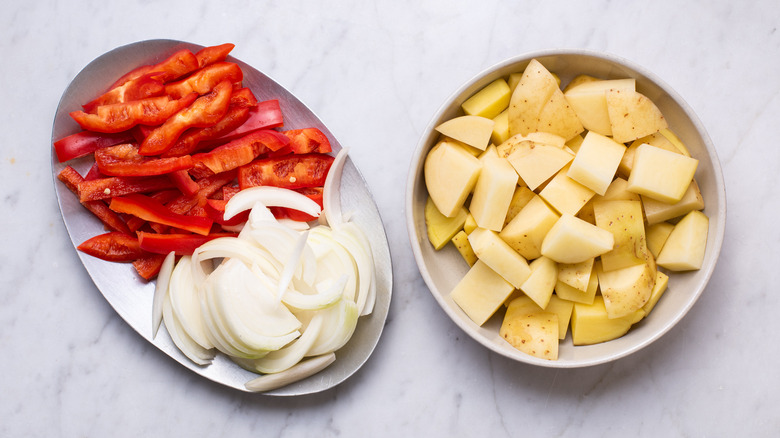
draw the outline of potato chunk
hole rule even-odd
[[[613,235],[609,232],[599,228],[569,214],[563,214],[546,235],[542,244],[541,254],[559,263],[579,263],[600,255],[612,249],[614,241]]]
[[[529,311],[528,307],[513,301],[508,307],[503,322],[499,331],[500,336],[517,349],[532,356],[550,360],[556,360],[558,356],[559,324],[557,314],[543,311]]]
[[[481,326],[491,317],[515,289],[512,285],[505,280],[483,262],[478,260],[456,286],[451,293],[451,298],[467,315],[472,321]]]
[[[692,180],[698,164],[698,160],[650,145],[644,144],[637,148],[631,173],[628,179],[628,190],[667,203],[675,203],[681,200]]]
[[[465,115],[448,120],[438,125],[435,129],[442,134],[449,137],[481,150],[485,150],[489,144],[494,127],[495,122],[491,119],[483,117],[470,115]]]
[[[467,210],[462,206],[453,217],[446,217],[438,210],[430,197],[429,197],[426,203],[425,210],[425,217],[427,232],[429,240],[436,250],[443,248],[453,237],[458,231],[462,229],[467,217]]]
[[[479,160],[458,144],[450,141],[440,141],[429,151],[424,164],[424,178],[429,195],[438,209],[444,216],[451,217],[456,215],[477,182],[482,166]]]
[[[658,265],[673,271],[680,271],[700,269],[704,259],[709,223],[708,217],[702,212],[696,210],[689,213],[678,222],[669,235],[658,257]]]

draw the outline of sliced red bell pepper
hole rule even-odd
[[[277,218],[284,217],[301,222],[309,222],[317,219],[316,217],[309,215],[298,210],[282,207],[273,207],[271,210]],[[322,208],[323,206],[323,187],[307,187],[294,190],[302,194],[303,194],[313,200]]]
[[[209,218],[190,216],[174,213],[167,208],[161,203],[148,196],[137,194],[131,194],[126,196],[112,197],[109,207],[115,212],[132,214],[148,221],[170,226],[178,228],[202,235],[208,235],[213,222]]]
[[[100,149],[94,152],[95,162],[102,174],[110,176],[145,176],[162,175],[177,171],[191,168],[193,164],[192,157],[188,155],[168,158],[147,157],[140,155],[138,145],[127,143]]]
[[[262,129],[270,129],[283,126],[283,117],[278,100],[269,100],[258,102],[256,106],[250,110],[248,119],[240,126],[216,139],[206,142],[203,148],[208,148],[220,145],[241,137],[249,133]]]
[[[164,204],[178,197],[181,193],[175,189],[170,189],[168,190],[163,190],[149,194],[149,196],[162,204]],[[140,229],[143,225],[148,223],[146,220],[132,215],[126,215],[127,217],[126,221],[128,228],[134,232]]]
[[[97,163],[93,163],[87,173],[84,177],[85,180],[92,180],[102,178],[106,177],[100,171],[98,166]]]
[[[91,114],[81,111],[70,112],[70,116],[85,130],[107,133],[114,133],[127,130],[139,124],[150,125],[160,125],[171,116],[182,109],[190,105],[197,97],[197,93],[192,93],[175,101],[167,96],[154,97],[130,102],[99,106],[96,114]]]
[[[208,199],[204,206],[204,210],[207,216],[220,225],[227,225],[232,226],[240,224],[248,219],[249,211],[245,211],[238,214],[228,220],[224,220],[225,207],[228,201],[223,199],[222,200],[214,199]]]
[[[293,152],[292,148],[288,143],[288,145],[276,151],[272,151],[267,154],[267,157],[277,157],[289,155],[294,153]]]
[[[205,236],[190,234],[160,234],[154,233],[138,232],[138,241],[141,249],[150,253],[163,254],[167,254],[173,251],[177,255],[191,255],[198,247],[211,240],[221,237],[236,237],[237,233],[215,233]]]
[[[95,236],[87,240],[78,246],[77,249],[87,254],[107,261],[120,262],[130,262],[143,256],[144,253],[139,244],[137,237],[130,234],[115,232],[111,232]]]
[[[138,274],[143,278],[147,280],[151,280],[157,276],[165,259],[168,254],[156,254],[147,252],[145,255],[133,261],[132,263]]]
[[[227,201],[240,191],[240,187],[236,185],[226,185],[222,187],[222,199],[226,200]]]
[[[232,83],[226,80],[216,85],[210,92],[197,98],[190,106],[181,110],[173,115],[160,126],[152,131],[143,141],[137,151],[142,155],[159,155],[168,150],[185,130],[191,127],[201,128],[213,125],[223,118],[227,111],[233,90]]]
[[[171,83],[165,85],[165,94],[177,99],[190,93],[195,92],[199,94],[205,94],[209,92],[219,83],[226,80],[231,83],[240,83],[243,78],[243,72],[237,64],[228,62],[219,62],[207,66],[200,69],[191,75],[179,81]]]
[[[237,175],[237,171],[228,171],[208,177],[200,179],[196,181],[199,187],[198,193],[194,195],[190,196],[183,194],[167,203],[166,206],[169,210],[175,213],[183,214],[187,213],[196,206],[205,204],[206,200],[219,190],[224,186],[233,182]]]
[[[175,156],[191,154],[206,147],[200,143],[217,138],[235,129],[245,123],[249,117],[251,108],[257,105],[257,101],[249,88],[243,88],[233,92],[227,112],[223,118],[213,125],[207,127],[190,129],[182,134],[178,139],[174,145],[161,155],[166,156]]]
[[[135,79],[144,75],[150,72],[154,65],[142,65],[131,70],[122,76],[113,83],[108,89],[110,90],[118,87],[123,85],[129,81]]]
[[[135,193],[143,193],[152,192],[160,190],[174,188],[175,186],[167,176],[139,177],[110,177],[91,180],[84,180],[78,186],[79,198],[81,202],[98,200],[111,198],[115,196],[123,196]]]
[[[193,155],[193,168],[188,172],[196,178],[201,178],[234,169],[249,163],[263,153],[280,149],[289,143],[289,138],[273,130],[259,130],[220,146],[208,152]]]
[[[118,214],[109,209],[107,205],[102,201],[86,201],[80,203],[98,218],[109,229],[119,232],[130,234],[131,230]],[[84,179],[75,169],[70,166],[66,166],[58,175],[58,179],[64,183],[68,189],[78,196],[79,194],[79,186]]]
[[[273,186],[292,189],[323,186],[328,172],[335,158],[325,154],[304,154],[260,159],[239,168],[238,178],[240,189],[256,186]]]
[[[200,68],[219,62],[224,61],[228,55],[236,45],[230,43],[220,45],[205,47],[194,54],[198,60]]]
[[[128,132],[122,132],[110,134],[85,131],[80,132],[64,137],[54,142],[53,145],[59,162],[64,162],[76,158],[88,155],[96,150],[101,148],[131,141],[133,140],[133,136]]]
[[[156,64],[145,66],[141,66],[129,72],[116,81],[112,88],[122,85],[128,81],[136,78],[148,73],[156,73],[155,77],[164,82],[168,82],[174,80],[194,71],[199,68],[199,62],[196,56],[189,49],[183,49],[174,53],[164,60]]]
[[[294,154],[318,153],[329,153],[333,150],[327,137],[322,131],[317,128],[305,128],[285,131],[282,133],[290,139],[290,146]]]
[[[122,103],[161,95],[165,89],[163,82],[154,76],[158,73],[149,73],[128,81],[121,85],[113,88],[95,99],[82,106],[83,110],[88,113],[94,112],[98,106],[110,104]]]
[[[199,188],[198,184],[194,181],[192,179],[186,169],[172,172],[168,175],[174,184],[183,194],[188,195],[194,195],[198,192]]]
[[[149,136],[158,126],[137,125],[132,128],[129,131],[132,135],[136,142],[139,144],[143,142],[145,138]]]

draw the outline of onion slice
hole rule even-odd
[[[299,236],[292,250],[288,260],[285,262],[277,288],[277,298],[281,301],[283,296],[289,287],[295,272],[301,264],[302,257],[304,248],[306,244],[308,236],[308,230]]]
[[[191,339],[205,349],[212,349],[214,346],[207,337],[203,314],[201,310],[197,289],[192,276],[191,256],[182,256],[176,265],[171,275],[168,295],[174,315],[182,329]]]
[[[166,296],[163,303],[163,317],[166,328],[174,343],[184,355],[197,364],[203,366],[210,364],[215,355],[213,351],[204,348],[192,339],[186,332],[181,325],[172,309],[170,296]]]
[[[243,211],[251,209],[258,201],[267,207],[284,207],[294,209],[305,213],[315,217],[319,217],[321,213],[321,208],[316,202],[302,194],[289,189],[269,186],[258,186],[244,189],[235,194],[226,204],[224,215],[224,220],[229,220],[237,214]]]
[[[283,297],[283,303],[298,310],[321,310],[329,307],[335,304],[342,298],[344,289],[347,283],[348,275],[342,275],[337,281],[325,286],[318,284],[316,288],[318,293],[312,294],[305,294],[292,289],[287,290]]]
[[[353,222],[345,222],[334,229],[333,235],[337,242],[343,245],[352,256],[355,261],[358,270],[359,282],[359,286],[357,302],[359,311],[361,316],[367,315],[371,313],[374,306],[376,290],[375,278],[375,266],[370,246],[370,244],[360,229]]]
[[[152,315],[152,339],[155,338],[161,324],[163,315],[163,304],[164,300],[167,295],[171,276],[174,267],[175,259],[175,252],[170,252],[164,259],[157,277],[153,298]]]
[[[331,353],[302,361],[290,368],[279,373],[264,375],[246,382],[245,386],[248,390],[256,392],[264,392],[273,390],[304,379],[313,375],[321,371],[326,368],[335,361],[335,354]]]
[[[256,370],[262,373],[269,374],[281,372],[290,368],[302,360],[306,355],[319,336],[324,322],[325,314],[321,312],[317,312],[313,317],[299,338],[284,347],[272,352],[261,358],[254,361],[254,366]]]
[[[343,218],[340,199],[340,183],[342,178],[343,168],[346,162],[349,148],[342,148],[336,155],[327,175],[323,188],[323,206],[322,215],[327,225],[332,226],[337,225],[343,222]]]

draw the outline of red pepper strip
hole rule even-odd
[[[283,126],[283,117],[278,100],[270,100],[257,103],[256,107],[250,110],[249,117],[244,124],[230,132],[204,145],[206,148],[215,146],[241,137],[249,133],[262,129],[269,129]]]
[[[149,73],[128,81],[120,86],[115,87],[93,100],[82,106],[83,110],[88,113],[93,113],[98,106],[110,104],[122,103],[161,95],[165,89],[163,82],[154,76],[158,73]]]
[[[139,144],[143,142],[145,138],[149,136],[158,126],[137,125],[132,128],[129,131],[132,135],[136,142]]]
[[[214,233],[204,236],[189,234],[161,234],[142,232],[138,232],[138,239],[141,249],[152,253],[161,254],[167,254],[173,251],[177,255],[191,255],[198,247],[211,240],[221,237],[236,237],[237,233]]]
[[[249,215],[249,211],[245,211],[238,214],[229,220],[225,220],[224,217],[225,207],[228,201],[226,200],[208,199],[204,207],[205,212],[209,218],[210,218],[216,223],[223,225],[238,225],[247,220]]]
[[[95,236],[87,240],[78,246],[77,249],[89,255],[103,260],[115,262],[132,262],[145,254],[141,249],[137,238],[130,234],[115,232],[107,233]]]
[[[217,138],[235,129],[245,123],[248,119],[250,115],[250,109],[257,105],[257,101],[249,88],[243,88],[233,92],[227,112],[224,117],[212,126],[201,128],[191,129],[183,133],[172,147],[162,154],[164,156],[175,156],[191,154],[203,148],[200,143],[208,140]]]
[[[240,191],[239,187],[235,185],[226,185],[222,187],[222,199],[226,200],[227,201]]]
[[[195,196],[181,195],[166,204],[166,207],[174,213],[185,214],[196,206],[205,204],[206,200],[219,190],[224,186],[231,183],[236,177],[237,171],[228,171],[208,177],[197,180],[198,185],[200,188]]]
[[[181,110],[169,118],[159,127],[155,129],[144,139],[139,148],[139,154],[147,156],[161,154],[170,148],[184,131],[191,127],[197,127],[201,128],[213,125],[223,118],[227,112],[233,90],[232,85],[229,81],[222,81],[206,94],[199,97],[188,107]]]
[[[300,129],[290,130],[283,132],[290,140],[290,146],[294,154],[317,153],[330,153],[332,150],[329,140],[322,131],[316,128],[306,128]]]
[[[139,77],[145,74],[153,72],[157,73],[156,77],[164,82],[167,82],[176,79],[196,70],[199,66],[199,62],[196,56],[189,50],[183,49],[178,51],[159,63],[152,65],[141,66],[129,72],[116,81],[111,87],[112,88],[122,85],[128,81]]]
[[[86,201],[81,204],[92,213],[109,229],[119,232],[130,234],[131,230],[125,222],[102,201]],[[78,196],[80,192],[78,188],[80,184],[85,179],[73,168],[67,165],[58,175],[58,179],[64,183],[68,189]]]
[[[179,98],[192,92],[196,92],[199,94],[204,94],[209,92],[219,83],[226,80],[232,83],[237,83],[242,81],[243,77],[243,72],[237,64],[228,62],[220,62],[200,69],[186,78],[176,82],[165,85],[165,93],[173,98]]]
[[[129,194],[131,195],[116,197],[112,198],[109,206],[113,211],[131,214],[151,222],[167,225],[189,231],[195,233],[205,235],[209,233],[213,221],[209,219],[201,217],[183,215],[172,212],[161,203],[148,196],[137,194]]]
[[[293,152],[292,147],[288,145],[276,151],[272,151],[267,154],[266,156],[270,158],[271,157],[275,157],[286,156],[294,153]]]
[[[221,45],[206,47],[195,53],[195,55],[199,62],[199,67],[202,68],[208,65],[223,61],[225,60],[228,55],[233,49],[235,45],[231,43],[227,43]]]
[[[154,199],[163,204],[167,203],[179,196],[180,192],[177,190],[174,189],[170,190],[164,190],[150,194],[149,196]],[[134,232],[140,229],[147,221],[141,218],[131,215],[127,215],[128,217],[127,221],[126,221],[128,228]]]
[[[249,164],[239,168],[238,178],[240,189],[256,186],[273,186],[292,189],[323,186],[334,157],[323,154],[304,154],[282,157],[268,158],[256,160]]]
[[[174,188],[174,185],[167,176],[154,176],[145,178],[129,177],[110,177],[91,180],[84,180],[78,185],[79,197],[81,202],[113,198],[115,196],[123,196],[135,193],[141,193],[152,192],[160,190]]]
[[[193,168],[188,172],[196,178],[201,178],[234,169],[249,163],[262,154],[280,149],[289,143],[289,138],[273,130],[261,130],[249,134],[245,136],[218,147],[207,153],[201,153],[193,155]]]
[[[100,106],[95,114],[89,114],[82,111],[71,112],[70,116],[85,130],[107,133],[114,133],[127,130],[139,124],[150,125],[159,125],[177,112],[193,103],[197,97],[197,93],[192,93],[175,101],[166,96],[153,97],[136,101]]]
[[[121,143],[128,142],[133,140],[133,136],[127,132],[121,132],[112,134],[82,131],[75,134],[69,135],[54,142],[53,145],[59,162],[64,162],[69,160],[87,155],[103,147],[112,146]]]
[[[87,173],[84,177],[85,180],[92,180],[106,177],[100,171],[97,164],[93,162],[93,163]]]
[[[174,184],[183,194],[192,196],[198,192],[199,188],[198,184],[194,181],[192,179],[186,169],[172,172],[168,175]]]
[[[122,144],[97,150],[94,154],[95,161],[101,173],[111,176],[145,176],[162,175],[177,171],[191,168],[193,164],[192,157],[188,155],[179,157],[161,158],[144,157],[139,154],[138,146],[131,144]]]
[[[288,218],[295,221],[304,222],[309,222],[317,219],[316,217],[309,215],[298,210],[282,207],[273,207],[271,210],[277,218]],[[316,202],[322,209],[323,205],[323,187],[307,187],[294,190],[308,197]]]
[[[123,85],[129,81],[135,79],[144,75],[151,71],[154,66],[152,65],[142,65],[130,71],[115,81],[108,89],[110,90],[118,87]]]
[[[162,254],[147,253],[147,254],[132,262],[133,265],[140,276],[146,280],[150,280],[154,278],[158,275],[166,255]]]

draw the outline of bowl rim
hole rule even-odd
[[[405,197],[405,212],[409,239],[418,269],[431,294],[452,321],[471,338],[494,352],[519,362],[551,368],[581,368],[607,363],[630,355],[653,343],[673,328],[688,312],[698,300],[713,274],[724,241],[726,214],[726,191],[721,167],[717,152],[705,127],[688,103],[670,86],[658,76],[641,65],[615,54],[585,49],[560,48],[530,51],[504,59],[478,72],[449,95],[434,113],[423,131],[411,157]],[[519,72],[532,58],[569,57],[573,56],[589,58],[618,65],[622,68],[631,70],[638,83],[647,81],[657,87],[675,103],[689,120],[706,151],[711,164],[717,199],[715,204],[718,208],[714,213],[717,217],[714,228],[710,226],[707,250],[702,268],[703,276],[697,283],[688,300],[653,334],[619,351],[592,358],[566,361],[551,361],[531,356],[521,352],[498,348],[492,338],[486,338],[447,302],[443,292],[439,291],[428,269],[420,245],[427,243],[427,236],[418,234],[416,225],[414,196],[418,185],[422,180],[424,160],[435,139],[434,129],[453,108],[479,89],[496,78],[506,76],[498,72],[511,66],[516,66]]]

